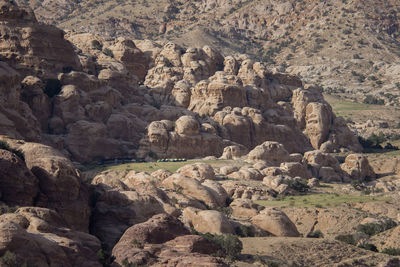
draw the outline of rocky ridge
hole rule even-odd
[[[270,71],[263,62],[255,62],[244,55],[237,57],[224,57],[216,50],[209,47],[185,49],[171,42],[162,47],[153,43],[139,42],[137,47],[132,40],[121,38],[110,41],[91,34],[67,35],[73,45],[62,37],[62,32],[51,26],[40,27],[32,14],[15,23],[12,11],[3,15],[2,27],[15,35],[10,39],[3,37],[0,41],[5,47],[10,46],[10,40],[26,41],[26,46],[30,48],[29,57],[18,57],[17,62],[6,49],[1,53],[4,58],[4,74],[2,79],[15,89],[11,94],[3,87],[8,100],[2,104],[3,118],[1,133],[14,137],[34,141],[40,140],[59,149],[75,161],[84,162],[122,157],[183,157],[190,158],[213,155],[219,157],[227,146],[240,146],[251,149],[265,141],[279,141],[290,152],[304,152],[313,148],[329,152],[345,149],[360,151],[358,142],[341,118],[334,115],[330,106],[324,101],[319,87],[302,83],[297,77]],[[23,37],[20,26],[31,30],[29,35]],[[65,50],[39,50],[43,45]],[[54,54],[63,54],[55,66]],[[4,11],[13,5],[2,2]],[[14,52],[23,55],[25,50],[21,49]],[[97,43],[108,53],[98,50]],[[47,45],[35,42],[46,40]],[[47,34],[48,38],[43,39],[43,33]]]
[[[296,75],[300,75],[309,83],[317,83],[323,86],[325,92],[362,101],[367,95],[391,105],[398,105],[399,41],[399,27],[398,6],[396,1],[353,0],[349,1],[288,1],[206,0],[191,2],[172,0],[155,1],[151,0],[144,1],[106,0],[100,2],[72,1],[55,2],[19,0],[19,3],[33,8],[37,14],[40,21],[56,25],[64,29],[109,36],[113,38],[121,36],[137,39],[152,39],[164,44],[166,40],[173,40],[183,46],[202,46],[206,45],[223,49],[224,55],[236,53],[247,53],[258,59],[269,62],[272,66]]]

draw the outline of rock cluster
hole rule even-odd
[[[335,116],[330,106],[324,100],[318,87],[304,84],[297,77],[270,71],[263,63],[254,61],[245,56],[225,57],[209,46],[185,49],[170,42],[161,47],[156,43],[137,42],[138,46],[131,40],[124,38],[108,39],[90,34],[69,34],[65,40],[63,32],[54,27],[39,24],[32,13],[16,6],[13,2],[3,1],[0,17],[0,30],[4,32],[0,38],[0,53],[4,61],[0,66],[1,92],[5,99],[0,104],[0,133],[13,137],[34,141],[45,140],[49,144],[58,148],[75,161],[84,162],[106,159],[134,157],[183,157],[188,158],[208,156],[238,157],[266,141],[275,141],[281,143],[289,153],[304,152],[313,148],[329,152],[345,149],[360,151],[359,144],[342,119]]]

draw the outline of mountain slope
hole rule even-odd
[[[366,94],[371,94],[375,100],[381,99],[388,103],[395,105],[399,104],[400,73],[399,24],[399,8],[395,1],[350,0],[330,1],[277,1],[269,0],[251,1],[229,0],[217,1],[213,0],[191,1],[163,1],[143,0],[138,1],[118,0],[88,1],[38,1],[18,0],[21,4],[29,5],[34,9],[38,19],[46,23],[52,23],[64,29],[82,32],[89,32],[109,37],[126,36],[139,39],[151,39],[161,41],[171,40],[182,45],[199,47],[206,45],[218,48],[227,55],[233,52],[251,54],[256,59],[268,62],[279,69],[301,76],[306,81],[321,84],[327,93],[340,95],[363,101]]]

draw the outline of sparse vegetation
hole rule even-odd
[[[137,239],[133,239],[131,242],[131,244],[134,248],[138,248],[143,249],[144,247],[144,245],[142,241]]]
[[[113,58],[114,58],[114,54],[113,54],[112,50],[108,49],[110,48],[106,48],[103,50],[103,54],[105,54],[105,55],[110,57]]]
[[[0,149],[6,150],[11,152],[18,156],[20,159],[24,161],[25,160],[25,156],[22,150],[16,149],[11,148],[7,141],[1,140],[0,141]]]
[[[255,235],[251,227],[252,226],[247,226],[242,224],[239,226],[235,227],[235,231],[236,235],[240,236],[241,237],[254,237]]]
[[[315,230],[317,231],[312,232],[307,235],[308,238],[322,238],[324,237],[323,233],[319,230]]]
[[[263,200],[255,201],[258,205],[277,207],[289,206],[291,201],[293,203],[293,207],[318,207],[337,206],[343,203],[358,203],[376,201],[383,201],[388,200],[391,198],[362,195],[364,196],[347,195],[331,194],[307,194],[309,195],[304,195],[287,197],[283,197],[276,200]]]
[[[97,40],[93,40],[91,43],[93,49],[95,49],[101,51],[103,47],[103,45]]]
[[[380,252],[382,253],[394,256],[400,256],[400,248],[396,248],[388,247],[389,248],[385,248]]]
[[[349,234],[350,235],[339,235],[335,237],[336,240],[352,245],[354,245],[355,246],[357,242],[356,241],[353,235]]]
[[[366,104],[383,105],[385,104],[384,100],[371,95],[368,95],[364,98],[363,103]]]
[[[239,239],[239,238],[233,235],[227,234],[229,235],[213,235],[208,233],[206,234],[202,234],[202,236],[206,238],[208,240],[216,244],[219,248],[219,250],[214,254],[218,257],[220,257],[224,258],[228,260],[228,262],[233,262],[237,260],[240,255],[241,252],[243,247],[242,243]]]
[[[391,219],[388,219],[381,223],[373,223],[361,224],[357,226],[357,231],[367,234],[369,236],[375,235],[382,232],[390,229],[397,226],[397,223]]]

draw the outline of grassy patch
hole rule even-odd
[[[382,109],[382,107],[383,106],[360,103],[348,101],[343,100],[335,97],[329,96],[324,95],[325,98],[327,102],[331,105],[334,112],[337,116],[341,116],[347,118],[351,117],[358,111],[371,110]]]
[[[297,207],[318,207],[337,206],[343,203],[357,203],[377,201],[387,201],[391,199],[386,197],[368,196],[340,195],[341,194],[307,194],[309,195],[291,196],[285,197],[281,199],[275,200],[265,200],[255,201],[257,204],[270,207],[282,207],[286,206]]]

